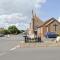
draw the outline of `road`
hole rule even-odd
[[[0,55],[1,55],[8,51],[12,48],[16,46],[19,42],[20,40],[24,40],[23,35],[21,34],[17,35],[10,35],[10,37],[7,36],[7,35],[3,37],[0,37]]]
[[[11,48],[15,47],[19,42],[20,40],[24,40],[24,38],[22,36],[24,35],[20,34],[18,35],[10,35],[10,37],[4,36],[6,37],[0,37],[0,60],[60,60],[60,48],[54,47],[56,48],[50,48],[52,47],[48,48],[18,48],[14,50],[11,50]]]
[[[13,51],[11,51],[1,56],[0,55],[0,60],[60,60],[60,48],[19,48]]]

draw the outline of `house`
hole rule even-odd
[[[46,32],[54,32],[58,34],[59,34],[60,30],[60,22],[54,18],[51,18],[45,22],[44,21],[44,25],[43,23],[42,25],[38,27],[38,36],[44,37],[44,36]]]

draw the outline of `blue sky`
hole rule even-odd
[[[57,18],[60,17],[60,0],[47,0],[45,4],[44,3],[40,9],[39,13],[39,17],[43,19],[44,20],[49,19],[47,18],[53,17]]]
[[[3,27],[7,28],[7,27],[11,25],[15,25],[20,29],[26,29],[28,27],[32,17],[32,8],[36,13],[38,17],[39,15],[40,19],[43,19],[41,20],[45,21],[49,18],[54,17],[57,19],[60,20],[60,4],[60,0],[1,0],[0,3],[0,28]],[[59,19],[58,19],[58,18],[59,18]]]

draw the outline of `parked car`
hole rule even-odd
[[[5,35],[1,33],[0,32],[0,37],[3,37]]]
[[[55,38],[59,35],[54,32],[46,32],[45,35],[46,38]]]

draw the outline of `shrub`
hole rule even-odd
[[[9,31],[5,29],[3,32],[3,34],[6,34],[4,35],[9,34]]]
[[[18,34],[24,32],[24,30],[22,30],[20,31],[17,27],[13,25],[14,26],[9,26],[8,29],[0,29],[0,33],[5,34],[5,35],[8,34]]]
[[[9,33],[12,34],[17,34],[21,33],[19,29],[15,26],[13,25],[14,26],[9,26],[8,29]]]

